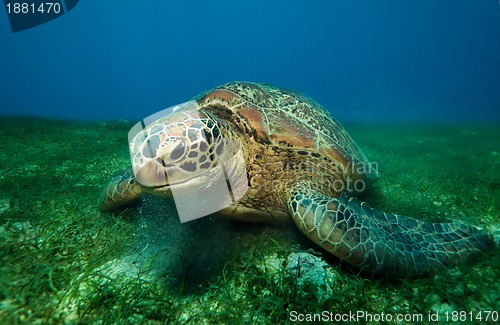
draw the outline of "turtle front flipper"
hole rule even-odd
[[[313,241],[331,253],[352,265],[371,272],[402,277],[409,276],[419,276],[429,273],[441,271],[447,267],[461,263],[471,256],[476,255],[492,244],[488,235],[471,226],[457,223],[431,223],[373,209],[367,203],[361,202],[357,199],[344,197],[332,198],[316,192],[300,188],[292,191],[288,203],[288,209],[299,229]]]
[[[110,211],[129,205],[138,199],[142,192],[140,185],[136,181],[131,171],[127,170],[115,175],[102,192],[100,199],[100,211]]]

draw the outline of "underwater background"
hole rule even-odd
[[[138,120],[162,109],[188,100],[196,94],[228,81],[239,80],[263,82],[297,90],[307,94],[332,111],[339,120],[376,121],[422,120],[427,121],[488,121],[500,119],[500,5],[496,0],[376,1],[214,1],[191,0],[187,1],[82,1],[66,14],[48,23],[17,33],[12,33],[6,13],[0,14],[0,72],[0,112],[4,114],[18,114],[89,120],[118,119]]]
[[[497,324],[500,311],[500,100],[500,4],[497,0],[379,1],[200,1],[150,1],[66,0],[66,14],[29,29],[13,33],[6,10],[0,9],[0,284],[0,324],[167,324],[271,324],[296,323],[326,313],[332,317],[314,319],[340,323],[335,317],[363,312],[357,321],[368,324],[451,323]],[[434,222],[462,222],[480,227],[490,234],[496,245],[473,262],[417,279],[400,279],[361,273],[309,241],[294,225],[278,226],[229,222],[210,216],[181,225],[173,202],[146,196],[139,205],[118,213],[100,213],[97,203],[104,186],[118,172],[130,168],[127,133],[136,122],[167,107],[187,101],[200,92],[233,80],[263,82],[303,92],[325,107],[341,122],[370,160],[377,163],[381,177],[361,198],[379,209]]]

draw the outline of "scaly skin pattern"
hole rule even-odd
[[[233,220],[282,224],[292,220],[311,240],[348,263],[365,271],[396,276],[419,276],[457,264],[479,253],[491,244],[489,237],[472,226],[451,223],[445,224],[434,224],[390,213],[381,212],[358,200],[346,198],[364,190],[351,187],[358,182],[367,185],[378,178],[378,174],[346,131],[323,107],[305,95],[268,85],[244,82],[233,82],[218,87],[195,97],[197,113],[178,111],[174,115],[159,119],[147,127],[143,136],[132,140],[133,165],[138,172],[123,172],[111,180],[101,197],[101,210],[108,211],[123,207],[139,199],[142,191],[156,195],[169,196],[171,186],[187,186],[205,183],[195,181],[207,176],[207,170],[217,166],[229,157],[223,155],[229,145],[224,139],[234,139],[241,143],[249,189],[239,201],[220,211],[220,215]]]
[[[142,193],[142,188],[136,181],[131,171],[127,170],[119,173],[113,177],[103,190],[100,198],[99,199],[99,206],[101,211],[111,211],[117,208],[128,205],[139,199],[139,198]]]
[[[462,263],[470,257],[489,247],[490,243],[489,237],[472,226],[456,223],[431,223],[400,215],[384,212],[371,208],[369,204],[352,197],[332,198],[299,186],[291,192],[289,203],[289,210],[296,225],[309,238],[329,252],[350,264],[365,271],[401,277],[419,276],[443,270],[448,267]]]

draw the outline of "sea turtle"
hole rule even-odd
[[[374,209],[353,196],[379,177],[375,165],[369,163],[361,151],[344,129],[322,106],[303,94],[261,83],[231,82],[203,93],[193,99],[197,105],[197,117],[180,109],[170,116],[158,119],[147,127],[147,138],[133,139],[132,152],[135,175],[129,170],[114,177],[105,188],[100,200],[100,210],[108,211],[125,206],[138,199],[143,191],[156,195],[168,195],[174,186],[195,187],[207,181],[207,171],[229,158],[220,150],[225,144],[224,139],[235,139],[240,142],[245,161],[248,191],[239,201],[220,211],[220,215],[236,220],[250,222],[285,223],[291,219],[304,234],[327,251],[354,266],[370,272],[402,277],[419,276],[455,265],[487,248],[491,243],[489,236],[473,226],[457,223],[432,223]]]

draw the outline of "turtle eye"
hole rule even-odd
[[[172,151],[170,154],[170,159],[174,161],[179,159],[184,155],[185,149],[185,141],[183,141],[177,145]]]

